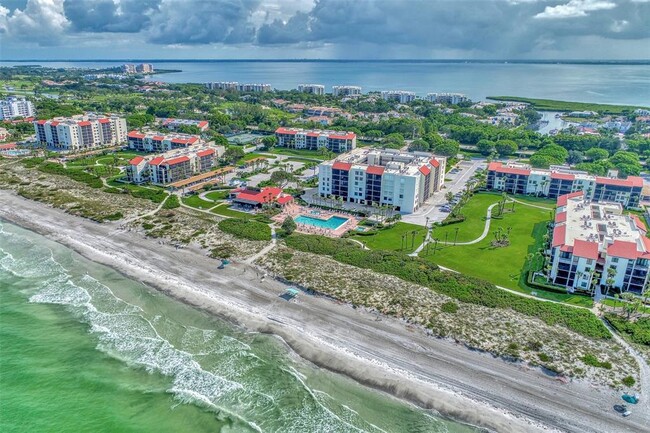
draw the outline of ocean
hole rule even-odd
[[[421,96],[431,92],[458,92],[467,94],[472,100],[482,100],[489,96],[503,95],[597,103],[650,106],[650,64],[605,64],[507,63],[393,61],[389,62],[355,61],[216,61],[153,61],[154,68],[179,70],[183,72],[151,75],[147,79],[175,83],[204,83],[210,81],[237,81],[243,83],[269,83],[274,88],[284,90],[293,89],[302,83],[318,83],[326,86],[326,91],[330,92],[333,85],[361,85],[364,92],[387,90],[410,90]],[[8,66],[30,64],[57,67],[101,68],[121,65],[119,61],[58,62],[31,61],[27,62],[0,62],[0,66]]]
[[[5,222],[0,222],[0,429],[3,433],[24,432],[120,432],[157,433],[296,432],[423,433],[428,432],[470,433],[478,430],[446,419],[433,412],[420,409],[379,392],[364,387],[344,377],[319,369],[291,354],[280,341],[270,336],[251,333],[178,302],[108,268],[85,259],[71,250],[34,233]]]

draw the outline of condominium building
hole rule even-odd
[[[152,64],[146,64],[142,63],[144,64],[140,64],[135,67],[135,71],[139,73],[152,73],[154,72],[154,68]]]
[[[186,148],[192,146],[196,146],[204,144],[199,136],[179,133],[170,134],[152,133],[142,133],[138,131],[132,131],[127,134],[128,140],[128,146],[131,150],[150,152],[163,152],[176,149]]]
[[[35,112],[32,102],[22,97],[11,96],[3,100],[0,100],[0,120],[10,120],[17,117],[30,117],[34,116]]]
[[[391,90],[389,91],[382,91],[381,95],[384,100],[391,101],[396,101],[402,104],[405,104],[416,100],[416,95],[414,92],[399,90]]]
[[[436,192],[441,190],[444,182],[446,159],[423,152],[401,152],[397,150],[358,149],[332,160],[319,164],[319,195],[324,196],[342,197],[345,201],[369,205],[376,204],[392,206],[402,213],[413,213]]]
[[[325,87],[324,85],[316,84],[300,84],[297,89],[299,92],[320,95],[324,95],[325,91]]]
[[[33,122],[37,139],[40,143],[56,149],[75,150],[104,146],[111,146],[126,143],[127,139],[127,127],[125,118],[114,116],[107,117],[92,115],[85,115],[68,118],[56,118],[49,120],[39,120]]]
[[[127,181],[135,183],[141,183],[150,182],[156,184],[164,185],[186,179],[197,174],[205,172],[216,166],[219,158],[224,152],[223,146],[194,146],[188,148],[172,150],[159,155],[139,156],[132,159],[126,169]]]
[[[466,95],[459,93],[430,93],[424,98],[428,101],[438,103],[445,103],[455,105],[464,102],[469,101]]]
[[[294,128],[287,128],[281,127],[276,130],[275,134],[278,140],[277,146],[290,148],[316,150],[324,147],[333,152],[340,153],[346,152],[356,148],[356,134],[351,132],[322,130],[309,130]]]
[[[647,231],[644,224],[636,215],[623,215],[623,207],[619,202],[596,203],[586,198],[582,190],[558,197],[556,213],[552,236],[551,251],[549,262],[551,266],[550,276],[554,283],[566,287],[570,290],[591,291],[595,289],[605,290],[612,289],[621,292],[630,292],[641,294],[647,290],[649,278],[650,254],[650,239],[646,235]]]
[[[340,85],[338,86],[333,86],[332,88],[334,96],[360,96],[362,92],[361,87],[357,86]]]
[[[133,64],[123,64],[121,67],[122,72],[126,73],[127,74],[135,74],[136,72],[136,66]]]
[[[603,202],[616,202],[627,208],[638,208],[643,186],[643,181],[641,177],[630,176],[625,179],[621,179],[610,177],[593,176],[583,171],[574,170],[563,166],[552,166],[548,169],[535,169],[526,164],[493,162],[488,165],[487,182],[487,189],[507,192],[513,194],[528,194],[547,197],[555,199],[564,194],[579,191],[584,191],[586,199]]]
[[[206,131],[209,127],[209,123],[210,122],[206,121],[187,119],[162,118],[162,125],[170,130],[175,131],[183,125],[188,126],[194,126],[198,127],[200,131]]]
[[[212,90],[224,90],[244,92],[268,92],[272,90],[271,84],[263,84],[253,83],[241,84],[237,82],[209,82],[204,84],[206,88]]]

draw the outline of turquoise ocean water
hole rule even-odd
[[[465,433],[477,431],[359,385],[348,379],[319,369],[288,353],[282,344],[272,337],[250,333],[173,300],[104,266],[88,261],[72,251],[41,236],[7,223],[0,222],[0,429],[3,433],[24,432],[194,432],[369,432],[437,432]]]

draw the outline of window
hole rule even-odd
[[[593,263],[593,259],[588,259],[586,263],[588,265],[592,265]]]
[[[617,257],[613,257],[611,261],[613,263],[617,263],[619,262],[619,258]]]

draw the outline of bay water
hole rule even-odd
[[[407,90],[423,96],[431,92],[458,92],[467,94],[472,100],[482,100],[489,96],[515,96],[584,102],[650,106],[650,64],[575,63],[540,63],[414,61],[313,61],[187,60],[181,61],[161,60],[151,61],[156,69],[179,70],[183,72],[150,75],[146,79],[175,83],[202,83],[216,81],[237,81],[241,83],[268,83],[274,88],[282,90],[296,89],[300,83],[318,83],[326,86],[326,91],[331,92],[332,85],[357,85],[362,87],[363,92],[387,90]],[[128,61],[113,60],[97,61],[46,61],[34,60],[21,62],[0,62],[0,66],[35,64],[50,67],[104,68],[118,66]],[[128,63],[143,62],[135,59]]]
[[[5,433],[24,432],[172,432],[176,433],[227,432],[369,432],[434,432],[469,433],[477,430],[362,386],[344,377],[319,369],[290,353],[281,342],[270,336],[251,333],[178,302],[108,268],[85,259],[68,248],[14,225],[0,221],[0,431]]]

